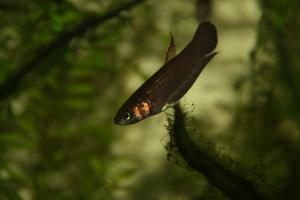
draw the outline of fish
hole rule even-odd
[[[162,112],[170,105],[174,104],[182,97],[183,97],[192,86],[204,68],[218,52],[211,52],[217,47],[218,40],[216,27],[210,21],[205,21],[200,23],[190,43],[176,56],[175,43],[172,33],[170,31],[171,39],[166,54],[165,64],[136,90],[121,107],[116,114],[113,122],[118,125],[127,125],[136,123],[146,118]]]

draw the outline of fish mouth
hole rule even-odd
[[[117,125],[128,125],[129,123],[127,121],[116,119],[114,119],[114,123]]]

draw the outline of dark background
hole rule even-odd
[[[163,65],[166,50],[169,40],[169,30],[173,32],[178,53],[190,41],[199,22],[204,19],[208,19],[217,26],[219,41],[216,51],[220,52],[208,65],[192,88],[182,100],[195,117],[203,135],[215,143],[215,149],[220,155],[225,155],[240,163],[243,168],[261,175],[260,179],[274,186],[284,199],[299,199],[300,177],[300,143],[299,139],[300,119],[300,1],[247,0],[243,1],[226,0],[198,1],[164,0],[160,1],[80,0],[14,0],[0,0],[0,199],[24,200],[43,199],[231,199],[226,193],[215,188],[205,176],[178,166],[173,161],[168,161],[165,147],[169,140],[166,128],[166,117],[163,113],[130,126],[118,126],[113,123],[114,115],[125,100],[150,76]]]

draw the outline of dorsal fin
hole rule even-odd
[[[167,49],[165,61],[165,63],[169,62],[170,60],[176,56],[176,52],[175,43],[171,30],[170,31],[170,37],[171,39]]]

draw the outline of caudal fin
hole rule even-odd
[[[204,55],[210,53],[216,46],[218,42],[217,35],[217,31],[214,25],[207,21],[203,22],[199,25],[195,34],[192,42],[195,44],[200,51],[201,54]]]

